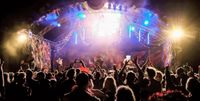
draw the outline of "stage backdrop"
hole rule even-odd
[[[30,38],[30,49],[33,59],[34,57],[33,63],[35,64],[36,68],[40,69],[44,69],[45,68],[50,69],[51,67],[51,50],[50,43],[46,40],[35,35],[32,35]]]

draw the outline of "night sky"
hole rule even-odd
[[[148,1],[147,8],[156,12],[158,12],[158,14],[162,20],[166,22],[170,19],[178,19],[183,17],[187,19],[185,22],[186,22],[185,26],[190,27],[192,26],[193,28],[196,32],[192,34],[195,38],[191,39],[187,39],[188,43],[183,45],[182,44],[183,52],[182,61],[183,63],[187,61],[192,65],[197,66],[200,62],[200,32],[200,0],[146,0]],[[0,43],[2,48],[3,41],[4,39],[9,37],[9,33],[23,27],[37,19],[44,14],[48,9],[52,9],[55,5],[55,3],[68,3],[66,2],[71,0],[1,0],[0,7],[1,7],[0,11],[1,15],[0,24]],[[125,0],[120,0],[123,1]],[[1,53],[2,55],[2,50]]]

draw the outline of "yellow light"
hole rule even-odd
[[[5,41],[4,47],[6,50],[4,52],[9,55],[12,56],[16,56],[17,54],[17,50],[15,44],[14,44],[11,42],[7,41],[6,43]]]
[[[181,27],[177,27],[175,28],[171,31],[171,35],[172,39],[176,39],[174,40],[179,39],[183,36],[184,32],[182,28]]]
[[[19,35],[18,33],[17,41],[20,43],[25,43],[27,39],[27,35],[24,33],[20,33]]]

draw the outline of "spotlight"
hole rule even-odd
[[[145,26],[149,25],[149,21],[147,20],[146,20],[144,21],[144,25],[147,25]]]
[[[133,25],[131,28],[131,31],[134,31],[135,29],[135,27]]]
[[[45,20],[48,21],[52,21],[57,19],[58,17],[57,13],[53,12],[51,13],[46,15],[46,16]]]
[[[51,23],[53,24],[52,25],[57,27],[61,27],[61,24],[59,22],[55,21]]]
[[[178,27],[174,28],[171,32],[171,37],[174,39],[181,38],[183,36],[184,32],[182,28],[181,27]]]
[[[80,18],[82,20],[86,18],[86,16],[83,12],[79,12],[77,15],[79,19]]]
[[[26,42],[28,38],[27,39],[27,34],[23,32],[19,32],[17,37],[17,41],[21,44],[25,43]]]
[[[59,23],[58,22],[57,27],[61,27],[61,24]]]
[[[128,33],[129,31],[128,36],[130,39],[132,35],[132,33],[135,29],[135,27],[131,25],[129,25],[129,30]]]
[[[135,29],[135,27],[131,25],[130,24],[129,29],[130,31],[134,31]]]

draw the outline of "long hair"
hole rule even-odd
[[[117,87],[115,79],[111,76],[107,76],[104,81],[103,84],[103,90],[110,90],[111,92],[115,92],[116,91],[116,87]]]

